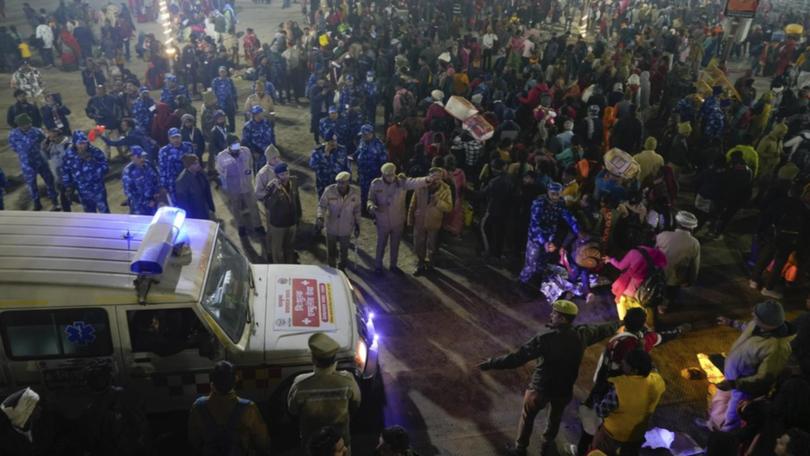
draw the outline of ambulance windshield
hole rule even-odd
[[[212,255],[211,268],[207,278],[202,303],[203,307],[215,320],[233,342],[239,342],[249,315],[250,281],[250,272],[249,265],[246,259],[228,239],[220,231]]]

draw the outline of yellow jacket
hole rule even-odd
[[[429,186],[416,189],[410,203],[408,214],[408,226],[413,225],[417,228],[425,229],[430,231],[439,230],[442,226],[444,214],[450,212],[453,208],[453,200],[450,188],[445,182],[439,182],[438,187],[432,194]]]
[[[637,375],[624,375],[607,379],[614,385],[618,399],[618,407],[605,417],[603,423],[604,428],[613,439],[623,443],[643,441],[649,420],[656,408],[666,388],[663,378],[657,372],[651,372],[648,376],[644,377]]]

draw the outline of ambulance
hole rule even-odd
[[[367,312],[361,296],[341,271],[322,266],[251,264],[215,222],[187,219],[182,209],[163,207],[153,217],[111,214],[0,211],[0,392],[7,394],[28,385],[69,414],[71,410],[80,410],[90,375],[106,369],[113,374],[114,382],[136,393],[149,413],[187,410],[196,398],[209,392],[209,373],[216,361],[227,359],[238,367],[237,393],[279,412],[285,410],[287,389],[296,375],[313,369],[307,341],[312,333],[325,332],[342,346],[337,356],[338,368],[352,372],[362,386],[379,382],[378,342],[371,313]]]

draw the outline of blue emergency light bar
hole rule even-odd
[[[157,275],[162,274],[166,263],[172,252],[186,216],[185,211],[178,208],[165,206],[158,209],[152,219],[136,254],[130,265],[130,272],[141,275]]]

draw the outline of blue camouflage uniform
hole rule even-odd
[[[342,113],[346,111],[355,104],[356,100],[360,97],[357,88],[352,84],[353,78],[350,74],[347,78],[348,83],[343,86],[339,91],[339,96],[338,111]]]
[[[362,114],[355,110],[349,110],[343,118],[341,118],[344,122],[338,122],[338,127],[336,131],[338,138],[340,144],[346,146],[348,154],[354,156],[356,149],[356,140],[361,128],[364,123]]]
[[[154,110],[150,110],[151,107],[155,105],[154,100],[150,98],[145,100],[139,97],[133,102],[131,112],[132,110],[132,117],[136,124],[136,128],[145,133],[151,132],[151,126],[154,115]]]
[[[546,258],[545,244],[554,240],[561,219],[566,222],[574,234],[579,234],[579,229],[576,219],[565,206],[564,200],[560,198],[556,203],[551,201],[547,196],[543,195],[534,200],[531,207],[530,220],[524,266],[520,274],[521,282],[526,283],[533,277],[538,268],[538,263]]]
[[[158,173],[150,162],[146,161],[141,167],[134,163],[130,163],[123,169],[122,176],[122,184],[124,193],[127,197],[129,204],[129,209],[131,214],[142,215],[154,215],[157,205],[150,206],[150,203],[155,202],[155,196],[159,191],[159,182]]]
[[[332,119],[327,116],[320,120],[318,129],[319,133],[321,139],[326,140],[328,132],[329,133],[338,131],[338,124],[341,120],[341,118],[336,119]],[[342,125],[345,122],[341,122]],[[340,136],[340,133],[337,134]]]
[[[56,203],[57,199],[57,193],[54,178],[48,166],[47,162],[41,152],[41,144],[45,137],[42,131],[38,128],[32,126],[28,131],[24,131],[19,128],[15,128],[10,132],[8,141],[11,148],[17,153],[19,160],[23,177],[31,195],[32,201],[38,206],[40,197],[37,185],[37,175],[41,176],[46,184],[49,198]]]
[[[75,189],[85,212],[91,212],[110,213],[109,209],[104,179],[109,168],[106,156],[100,149],[89,144],[87,149],[88,159],[84,159],[80,157],[75,144],[67,150],[62,166],[62,174],[63,184],[66,188]]]
[[[725,119],[725,114],[723,108],[724,104],[720,101],[716,95],[707,97],[700,109],[699,114],[703,121],[703,133],[705,138],[710,139],[718,139],[722,134],[724,129]]]
[[[179,84],[175,85],[174,89],[170,89],[167,83],[163,88],[161,92],[160,100],[170,106],[171,110],[177,109],[177,106],[175,102],[176,96],[183,95],[189,99],[190,99],[189,93],[185,85]]]
[[[362,86],[362,91],[364,99],[364,112],[365,122],[375,126],[376,114],[376,108],[378,103],[379,97],[378,87],[376,81],[365,81]]]
[[[159,183],[161,188],[166,188],[173,204],[176,201],[175,182],[180,173],[184,170],[184,166],[182,162],[182,156],[189,154],[193,155],[193,147],[191,143],[187,142],[182,142],[179,146],[175,146],[170,143],[159,150],[158,157]]]
[[[321,145],[313,150],[310,158],[309,165],[315,172],[317,193],[320,199],[326,187],[334,183],[337,174],[344,171],[351,172],[349,166],[347,150],[340,144],[327,156],[325,149],[325,145]]]
[[[266,158],[264,152],[267,146],[276,144],[274,129],[271,123],[267,120],[263,118],[258,121],[252,119],[244,125],[242,135],[242,144],[250,149],[253,154],[254,162],[254,173],[263,167],[266,162]]]
[[[229,78],[215,77],[211,83],[211,88],[217,100],[219,107],[223,109],[235,109],[237,96],[235,86],[232,80]]]
[[[357,149],[357,163],[359,179],[359,184],[361,192],[361,208],[365,208],[369,190],[372,180],[381,176],[381,168],[388,160],[386,148],[379,138],[375,137],[368,141],[361,139]]]

